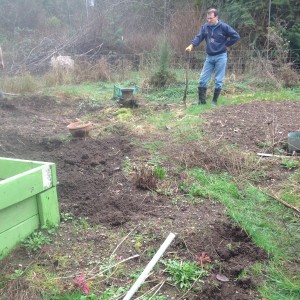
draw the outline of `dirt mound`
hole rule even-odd
[[[255,151],[255,152],[264,150],[269,154],[273,148],[280,150],[286,150],[288,132],[300,130],[300,120],[299,116],[300,106],[300,101],[256,101],[254,102],[237,105],[224,106],[216,110],[212,110],[204,114],[207,120],[206,124],[204,128],[205,132],[217,139],[220,139],[230,144],[235,144],[246,150]]]

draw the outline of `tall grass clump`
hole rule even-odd
[[[40,89],[43,85],[41,81],[40,80],[36,78],[28,72],[25,72],[15,77],[5,77],[5,78],[1,80],[1,89],[6,92],[9,93],[18,93],[20,94],[33,93]]]
[[[67,71],[62,68],[63,67],[59,67],[54,70],[51,69],[51,70],[46,73],[43,77],[44,85],[47,87],[57,86],[60,85],[71,84],[75,82],[74,79],[74,71],[72,70]]]

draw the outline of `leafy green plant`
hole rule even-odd
[[[63,294],[65,295],[54,294],[50,296],[44,295],[44,299],[49,300],[97,300],[99,299],[96,295],[92,293],[88,295],[83,295],[81,291],[73,291],[75,292]],[[103,298],[105,299],[100,298],[101,300],[108,299],[112,299],[110,298]]]
[[[31,234],[28,238],[23,241],[22,245],[26,248],[30,249],[31,251],[35,252],[41,249],[41,248],[44,244],[48,244],[51,243],[51,239],[43,234],[41,231],[38,231]]]
[[[66,213],[62,212],[61,211],[60,216],[62,222],[72,221],[74,219],[74,215],[70,213]]]
[[[290,170],[295,168],[298,167],[299,163],[298,161],[293,159],[286,158],[282,160],[281,165],[285,168]]]
[[[130,278],[132,278],[134,282],[135,281],[139,278],[139,277],[143,271],[143,268],[139,268],[137,269],[133,272],[130,274]]]
[[[99,300],[106,300],[117,299],[118,297],[119,296],[125,293],[126,289],[122,287],[117,288],[111,287],[103,292],[100,297]]]
[[[57,225],[53,226],[45,225],[40,228],[45,231],[46,232],[48,233],[46,234],[52,235],[56,235],[57,233],[58,226]]]
[[[129,175],[133,168],[133,164],[129,157],[125,157],[125,158],[122,162],[122,169],[125,174],[125,175]]]
[[[152,158],[148,160],[148,164],[155,167],[156,166],[160,165],[162,162],[162,161],[166,159],[166,157],[163,157],[158,155],[154,155],[151,157]]]
[[[91,228],[90,223],[89,225],[88,218],[86,217],[79,217],[78,219],[74,219],[73,218],[72,223],[74,227],[77,231],[86,231]]]
[[[14,273],[7,275],[7,278],[12,280],[15,279],[19,278],[20,277],[24,274],[24,270],[21,269],[23,268],[18,268],[20,269],[16,269],[15,268]],[[0,288],[1,290],[1,286]]]
[[[162,261],[162,263],[166,266],[165,273],[166,273],[170,274],[169,280],[174,282],[175,284],[179,286],[179,288],[185,291],[189,290],[193,285],[195,283],[203,282],[203,281],[199,279],[208,275],[208,274],[206,270],[199,268],[199,266],[194,262],[187,261],[185,262],[173,260],[169,259],[170,260]]]
[[[161,295],[156,295],[152,296],[144,296],[140,299],[143,300],[167,300],[167,298],[165,296]]]

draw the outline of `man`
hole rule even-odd
[[[192,44],[187,47],[186,51],[190,52],[205,39],[206,43],[206,59],[202,71],[200,75],[198,91],[199,98],[198,103],[201,104],[206,104],[206,98],[207,84],[210,79],[213,72],[215,72],[215,87],[212,105],[217,105],[217,101],[222,88],[225,75],[227,60],[227,52],[228,48],[237,42],[240,38],[239,34],[231,27],[227,24],[218,19],[218,11],[213,8],[207,11],[207,21],[201,28],[199,32],[192,41]]]

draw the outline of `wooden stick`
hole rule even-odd
[[[269,193],[260,189],[261,191],[270,197],[276,200],[286,206],[293,209],[294,210],[298,213],[300,214],[300,208],[299,208],[288,203],[272,193],[272,194]]]
[[[258,156],[269,157],[283,158],[284,157],[290,157],[292,156],[278,155],[271,154],[265,153],[257,153]]]
[[[21,94],[8,93],[4,92],[3,93],[4,95],[13,96],[21,96]]]
[[[112,258],[114,254],[120,246],[130,235],[138,226],[138,225],[134,227],[123,239],[117,246],[112,253],[111,252],[110,258]]]
[[[186,52],[187,56],[187,59],[185,71],[185,88],[183,98],[183,103],[186,109],[187,106],[186,103],[187,94],[188,86],[188,79],[189,63],[189,52]]]

